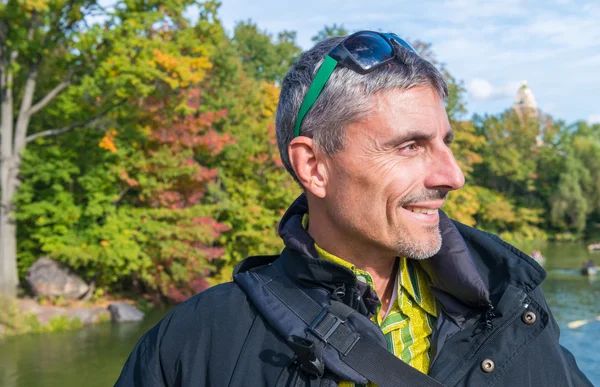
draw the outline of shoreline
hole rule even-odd
[[[117,303],[125,303],[131,306],[137,305],[134,301],[125,299],[121,300],[105,300],[94,303],[79,301],[73,301],[65,302],[66,305],[55,305],[48,301],[40,302],[33,298],[18,298],[14,299],[0,298],[0,340],[10,337],[34,333],[46,333],[79,329],[85,326],[114,321],[108,306]]]

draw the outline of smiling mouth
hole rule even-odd
[[[412,206],[406,206],[405,209],[412,212],[417,213],[432,215],[437,214],[439,210],[438,208],[433,209],[429,208],[420,207]]]

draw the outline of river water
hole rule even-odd
[[[15,337],[0,342],[0,387],[101,387],[113,385],[126,358],[140,336],[164,316],[165,311],[156,310],[147,314],[145,320],[138,324],[113,324],[109,323],[92,326],[76,331]],[[600,280],[581,276],[577,270],[583,261],[591,258],[600,264],[600,253],[588,253],[584,246],[579,244],[550,244],[540,249],[546,258],[544,265],[548,272],[548,277],[542,286],[548,302],[561,328],[561,343],[574,354],[580,366],[595,386],[600,386],[600,322],[594,319],[600,315]],[[567,324],[576,320],[586,320],[590,322],[575,329],[570,329]]]

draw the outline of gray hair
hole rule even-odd
[[[413,87],[425,85],[433,88],[444,101],[447,97],[448,91],[446,83],[439,71],[430,63],[407,49],[400,46],[396,60],[369,73],[362,75],[342,66],[335,69],[315,103],[305,116],[300,129],[301,135],[312,138],[316,147],[329,156],[343,149],[346,140],[345,129],[348,125],[365,117],[373,107],[373,99],[369,97],[379,92],[394,89],[407,90]],[[291,165],[288,153],[288,146],[294,136],[294,127],[301,104],[324,58],[345,37],[332,37],[319,42],[312,49],[305,51],[289,70],[282,82],[276,117],[276,131],[278,146],[283,164],[295,180],[300,183]]]

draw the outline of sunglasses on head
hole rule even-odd
[[[299,136],[302,123],[306,114],[314,104],[331,75],[337,66],[341,65],[360,74],[366,74],[392,61],[398,53],[398,45],[416,53],[413,47],[394,33],[383,33],[371,31],[359,31],[347,37],[330,51],[319,68],[313,80],[301,105],[295,124],[294,137]]]

